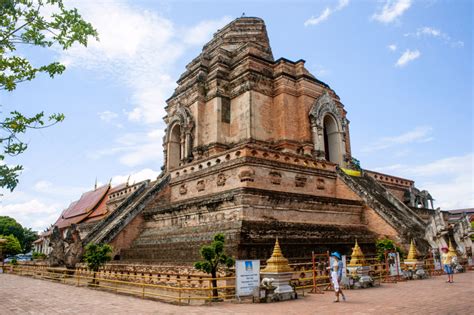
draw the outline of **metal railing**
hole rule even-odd
[[[98,288],[117,293],[122,293],[134,295],[143,298],[149,298],[167,302],[171,302],[181,304],[197,304],[218,299],[221,300],[229,300],[235,298],[235,277],[231,277],[182,279],[173,279],[171,283],[166,283],[167,279],[155,277],[136,275],[131,280],[112,279],[103,272],[97,272],[60,268],[55,268],[40,266],[9,266],[5,268],[5,272],[18,275],[50,280],[71,285]],[[212,280],[218,281],[218,287],[212,287]],[[213,290],[217,290],[219,296],[213,296]],[[191,282],[198,282],[199,285],[190,285]]]

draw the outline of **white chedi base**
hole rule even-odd
[[[292,277],[292,273],[290,272],[277,273],[269,272],[261,272],[261,278],[273,278],[271,285],[275,287],[274,294],[278,296],[277,300],[286,300],[295,298],[295,293],[293,287],[289,284]]]

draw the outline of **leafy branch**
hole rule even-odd
[[[18,55],[17,50],[18,45],[30,45],[43,48],[55,46],[61,49],[65,50],[76,44],[86,46],[91,38],[98,41],[98,34],[91,24],[85,21],[75,8],[69,9],[64,6],[63,0],[1,0],[0,5],[0,91],[14,91],[19,83],[33,80],[41,73],[47,74],[52,78],[63,73],[66,69],[64,65],[56,62],[35,66],[26,58]],[[63,121],[65,117],[59,113],[45,117],[44,111],[29,117],[13,110],[9,116],[0,119],[0,142],[4,150],[0,155],[0,187],[6,188],[12,191],[17,186],[19,174],[23,168],[19,165],[11,166],[6,165],[4,161],[6,156],[15,156],[24,152],[28,148],[27,144],[20,140],[18,136],[30,129],[37,129],[46,128]],[[42,12],[53,12],[46,15]]]

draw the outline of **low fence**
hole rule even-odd
[[[95,273],[89,270],[56,268],[41,266],[26,266],[17,265],[5,267],[5,272],[18,275],[50,280],[66,284],[98,288],[117,293],[122,293],[134,295],[143,298],[148,298],[180,304],[200,304],[217,299],[222,300],[228,300],[235,298],[235,277],[230,277],[208,278],[193,276],[188,276],[172,279],[168,276],[150,275],[141,275],[126,273],[102,272],[102,271]],[[217,287],[213,288],[212,283],[213,279],[217,281]],[[217,296],[212,295],[215,289],[217,292]]]

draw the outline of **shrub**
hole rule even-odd
[[[194,263],[194,267],[197,269],[205,272],[210,274],[213,279],[211,281],[213,289],[213,297],[218,298],[217,283],[216,279],[219,266],[222,265],[229,267],[233,266],[235,262],[233,258],[225,254],[224,249],[225,236],[221,233],[217,233],[219,234],[215,234],[213,240],[211,244],[202,246],[200,250],[200,255],[205,260]]]
[[[395,251],[399,253],[401,258],[402,256],[403,258],[403,252],[401,248],[394,243],[394,241],[388,238],[383,238],[385,239],[380,239],[376,241],[376,247],[377,257],[379,261],[384,261],[385,259],[385,251]]]

